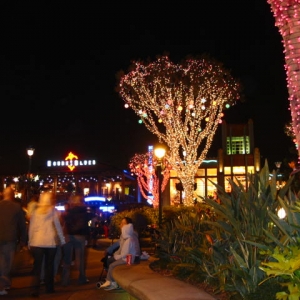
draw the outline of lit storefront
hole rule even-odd
[[[36,174],[28,174],[21,176],[10,176],[8,177],[2,176],[2,186],[5,187],[12,183],[16,185],[16,193],[26,202],[30,201],[26,197],[29,188],[32,194],[38,194],[42,192],[49,191],[55,193],[57,202],[63,202],[67,200],[72,193],[82,193],[85,197],[92,196],[102,196],[106,201],[125,202],[135,202],[137,198],[136,179],[128,172],[104,163],[100,163],[95,159],[80,159],[74,152],[69,152],[62,160],[48,160],[39,170]]]
[[[119,169],[106,164],[100,163],[95,159],[82,159],[72,152],[69,152],[62,160],[49,160],[45,163],[44,167],[39,170],[38,174],[29,174],[30,181],[28,186],[28,177],[3,178],[3,185],[6,186],[9,182],[15,182],[18,187],[18,191],[22,196],[26,195],[25,189],[29,186],[36,192],[51,191],[56,194],[57,201],[61,202],[67,199],[72,193],[77,192],[84,194],[85,197],[92,196],[97,196],[104,197],[105,201],[116,201],[122,203],[139,202],[148,202],[141,195],[137,183],[136,177],[132,175],[129,171]],[[253,125],[250,119],[247,124],[232,124],[228,125],[224,122],[222,125],[222,149],[218,150],[217,157],[204,160],[195,174],[195,199],[216,198],[216,185],[222,187],[227,193],[231,192],[230,180],[243,185],[246,190],[249,184],[248,179],[249,174],[254,174],[260,171],[260,156],[259,149],[254,147]],[[177,205],[183,202],[184,192],[180,187],[180,182],[175,171],[171,170],[170,179],[163,193],[163,205]]]
[[[251,120],[246,124],[233,124],[227,125],[225,121],[222,125],[222,149],[219,149],[217,158],[207,159],[203,161],[195,175],[195,199],[199,200],[204,199],[207,197],[213,198],[217,198],[217,189],[215,185],[222,187],[227,193],[231,193],[231,186],[229,180],[242,185],[247,191],[249,184],[249,174],[254,174],[260,171],[260,153],[258,148],[254,148],[253,125]],[[169,188],[167,188],[163,194],[163,199],[164,205],[177,205],[182,203],[182,198],[184,198],[184,191],[180,190],[179,180],[176,173],[171,170]]]

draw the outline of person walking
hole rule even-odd
[[[4,288],[0,288],[0,295],[8,294],[6,288],[9,288],[11,280],[10,274],[16,249],[18,242],[20,245],[21,249],[26,245],[27,239],[27,233],[25,217],[21,206],[14,202],[15,197],[13,188],[8,187],[3,190],[3,200],[0,201],[0,278],[7,278],[9,284]]]
[[[30,199],[30,200],[27,205],[27,212],[26,217],[28,221],[29,222],[32,215],[35,209],[37,208],[38,204],[38,199],[39,199],[38,195],[33,195]]]
[[[28,245],[32,253],[34,259],[33,272],[32,289],[31,296],[35,297],[39,297],[40,281],[43,264],[43,260],[45,260],[44,266],[45,282],[46,293],[54,293],[54,263],[57,246],[66,244],[59,218],[58,212],[54,206],[55,201],[52,193],[47,192],[40,195],[38,204],[31,217],[29,225],[29,241]]]
[[[75,253],[75,265],[79,272],[78,280],[80,284],[84,284],[90,282],[86,277],[85,267],[86,269],[85,255],[86,247],[89,236],[89,228],[88,224],[90,217],[82,195],[76,194],[71,197],[69,202],[70,204],[69,209],[65,213],[62,220],[64,229],[64,233],[66,238],[66,243],[63,247],[63,258],[62,285],[67,286],[70,282],[70,276],[73,253],[73,250]]]

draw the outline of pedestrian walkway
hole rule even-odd
[[[87,299],[92,300],[166,300],[170,299],[175,300],[213,300],[217,299],[202,290],[178,280],[174,278],[165,277],[151,270],[149,266],[150,261],[143,261],[139,264],[130,266],[124,265],[115,268],[114,274],[121,288],[116,290],[106,291],[96,288],[96,284],[99,280],[102,268],[101,258],[103,257],[103,250],[112,242],[108,239],[102,239],[98,240],[98,249],[88,248],[87,258],[87,276],[90,280],[88,284],[80,285],[77,282],[77,274],[75,270],[71,273],[71,284],[67,287],[62,287],[59,282],[55,284],[55,294],[44,294],[42,287],[39,299],[74,300],[83,300]],[[0,297],[0,299],[28,300],[33,299],[30,295],[30,290],[31,280],[30,273],[32,266],[32,261],[30,257],[30,252],[27,250],[17,254],[17,258],[15,262],[15,270],[12,281],[12,287],[8,294]]]
[[[83,300],[87,299],[94,300],[129,300],[130,296],[127,292],[121,289],[114,291],[110,291],[98,290],[96,287],[102,268],[102,264],[100,261],[104,254],[103,251],[112,241],[108,239],[101,239],[99,242],[99,246],[97,249],[87,248],[87,266],[86,273],[89,280],[89,283],[82,285],[77,283],[78,272],[74,269],[71,274],[71,281],[70,285],[66,287],[62,287],[58,281],[55,285],[55,294],[45,294],[43,286],[41,288],[41,292],[38,299],[74,300]],[[28,250],[24,250],[24,251],[17,253],[14,265],[14,270],[12,280],[12,286],[7,295],[0,296],[0,300],[4,299],[23,300],[31,300],[35,298],[30,297],[31,276],[30,275],[33,260]]]

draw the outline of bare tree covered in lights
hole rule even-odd
[[[186,59],[180,64],[172,63],[167,56],[163,56],[151,63],[135,62],[128,74],[123,74],[120,79],[119,88],[120,95],[126,103],[125,107],[131,107],[149,131],[156,135],[161,143],[165,143],[169,147],[166,158],[177,174],[183,185],[185,196],[184,201],[185,205],[192,205],[194,198],[194,178],[198,168],[205,158],[210,147],[216,130],[221,120],[224,108],[234,104],[239,97],[239,86],[228,71],[224,69],[220,63],[208,58]]]
[[[155,170],[156,160],[152,157],[150,161],[149,157],[149,153],[145,154],[135,154],[133,158],[130,160],[129,167],[132,173],[133,173],[137,176],[137,180],[141,193],[145,199],[152,201],[153,207],[157,208],[159,203],[159,190],[158,192],[159,184],[159,180],[156,175]],[[167,161],[164,162],[165,167],[162,174],[163,176],[163,180],[161,186],[161,192],[163,192],[168,182],[170,175],[170,167]],[[151,193],[153,197],[152,199],[151,195],[149,193]]]
[[[300,147],[299,149],[300,141],[300,0],[267,0],[271,7],[271,10],[275,18],[275,26],[277,26],[283,39],[285,62],[285,68],[287,76],[287,84],[289,95],[290,106],[292,121],[292,127],[295,137],[295,144],[298,151],[298,156],[300,156]]]

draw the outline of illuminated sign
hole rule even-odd
[[[104,212],[110,212],[110,213],[114,212],[115,208],[114,206],[101,206],[98,208]]]
[[[96,160],[79,160],[77,155],[76,155],[71,152],[69,152],[69,153],[65,159],[66,160],[58,161],[54,161],[48,160],[47,163],[47,167],[61,167],[65,166],[69,168],[72,172],[75,168],[76,167],[85,166],[89,166],[96,165]]]
[[[91,197],[86,197],[85,200],[86,202],[93,201],[105,201],[106,200],[105,197],[95,196],[89,196]]]
[[[65,159],[65,161],[69,161],[68,160],[72,162],[74,160],[78,160],[78,156],[75,155],[71,152],[70,151],[68,155]],[[75,166],[73,165],[68,165],[68,168],[72,171],[74,170]]]

